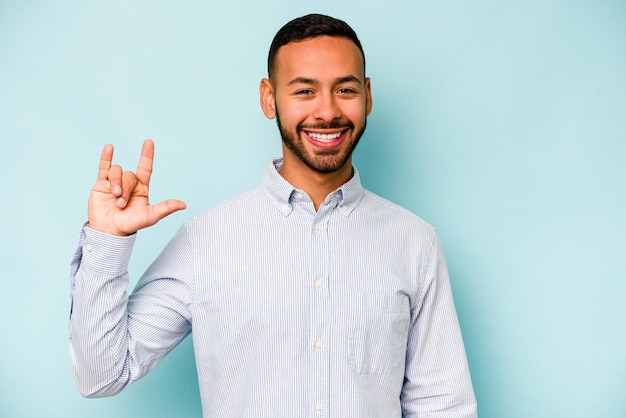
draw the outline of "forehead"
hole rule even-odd
[[[341,77],[352,75],[360,79],[364,79],[364,63],[362,54],[358,47],[348,38],[341,37],[321,36],[323,37],[312,38],[297,42],[290,42],[279,49],[276,56],[276,67],[275,76],[281,81],[287,81],[294,77],[304,77],[314,79],[332,76]]]

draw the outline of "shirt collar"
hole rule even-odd
[[[297,189],[281,176],[279,172],[283,162],[282,158],[276,158],[271,161],[266,170],[262,183],[262,187],[267,195],[277,207],[282,212],[286,215],[290,214],[293,209],[291,202],[295,195],[306,192]],[[353,166],[353,176],[345,183],[329,195],[334,200],[338,200],[337,207],[342,214],[347,217],[354,209],[358,204],[364,194],[364,190],[361,184],[359,175],[357,170]]]

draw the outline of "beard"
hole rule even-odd
[[[278,112],[276,113],[276,119],[282,140],[286,147],[303,163],[312,170],[317,172],[326,174],[333,173],[344,167],[350,158],[366,128],[366,119],[360,131],[355,132],[353,123],[349,121],[341,122],[321,123],[313,125],[305,124],[301,123],[296,126],[295,136],[282,126]],[[349,128],[353,134],[351,138],[346,138],[345,141],[349,141],[348,147],[337,150],[317,150],[313,152],[308,151],[300,139],[302,131],[308,129],[344,129]]]

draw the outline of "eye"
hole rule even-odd
[[[296,95],[308,95],[313,94],[313,91],[309,89],[302,89],[295,92]]]
[[[353,89],[348,87],[343,87],[345,88],[340,88],[338,91],[338,93],[343,94],[356,94],[357,92],[357,91]]]

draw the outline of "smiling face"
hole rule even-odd
[[[283,167],[280,173],[298,171],[302,174],[330,174],[351,175],[351,155],[365,129],[367,116],[371,110],[370,80],[365,77],[363,57],[359,49],[351,40],[341,37],[323,36],[302,41],[288,43],[280,48],[276,56],[276,67],[271,80],[264,79],[261,83],[261,105],[267,118],[276,117],[283,142]]]

